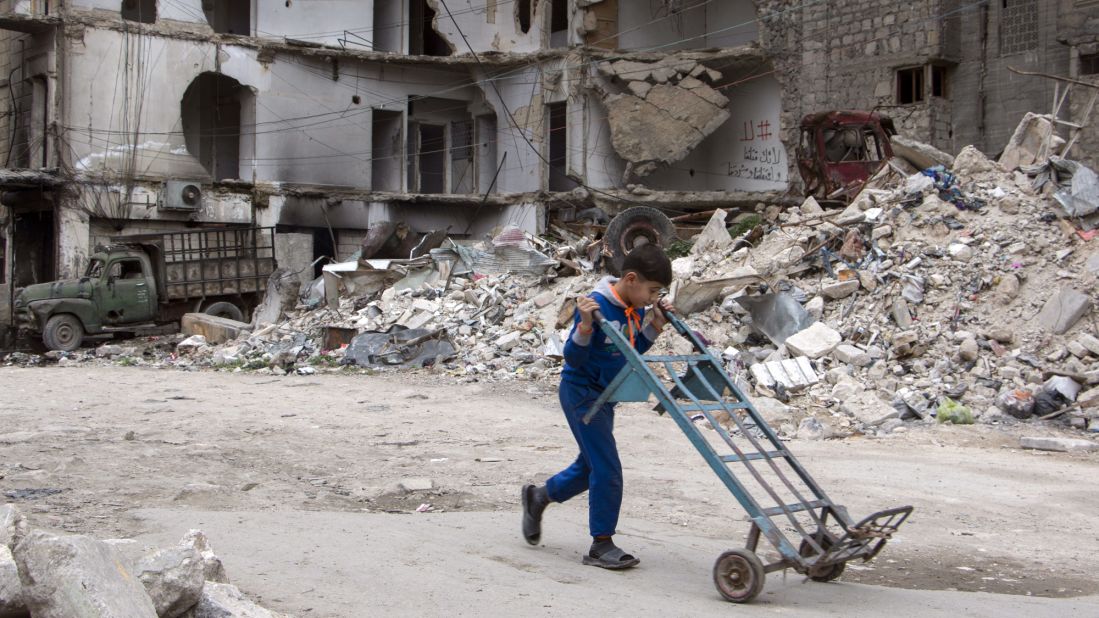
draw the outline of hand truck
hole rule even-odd
[[[791,568],[815,581],[828,582],[840,576],[851,559],[872,560],[914,510],[910,505],[884,510],[854,522],[844,507],[833,502],[780,440],[700,337],[675,314],[664,312],[675,331],[691,342],[696,353],[688,355],[643,356],[634,349],[624,335],[597,311],[594,316],[602,330],[628,361],[582,419],[587,424],[606,402],[645,402],[655,395],[660,414],[667,412],[746,511],[752,522],[745,549],[726,550],[715,562],[712,575],[717,591],[729,602],[748,603],[762,591],[766,573]],[[761,534],[774,546],[780,557],[765,566],[756,552]],[[700,414],[713,431],[705,435],[691,418]],[[721,421],[736,426],[727,432]]]

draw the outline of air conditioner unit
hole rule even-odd
[[[198,211],[202,205],[202,193],[200,183],[192,181],[166,181],[160,197],[159,206],[162,210],[187,211]]]

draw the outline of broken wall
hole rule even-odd
[[[548,28],[551,5],[550,0],[450,0],[446,3],[454,20],[438,0],[427,0],[428,5],[436,12],[434,28],[451,46],[454,55],[466,55],[470,53],[466,40],[476,53],[495,52],[518,53],[539,51],[548,40]],[[519,11],[527,11],[521,21]],[[529,24],[526,33],[522,28],[524,23]]]
[[[545,124],[546,114],[542,92],[539,85],[542,74],[538,67],[526,66],[512,69],[498,69],[490,75],[476,68],[473,73],[483,91],[486,104],[497,112],[496,161],[504,161],[496,186],[498,193],[523,193],[541,190],[544,163],[538,154],[544,148]],[[494,79],[495,87],[484,80]]]
[[[782,89],[772,76],[751,81],[728,90],[730,119],[706,138],[684,159],[654,173],[642,181],[647,187],[660,190],[748,192],[785,191],[789,186],[790,157],[780,138],[779,126],[782,101]]]

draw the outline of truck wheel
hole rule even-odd
[[[216,302],[207,307],[203,312],[209,315],[225,318],[240,322],[244,322],[244,315],[240,308],[229,302]]]
[[[80,347],[84,334],[83,326],[79,319],[70,314],[61,314],[50,317],[43,332],[43,341],[46,347],[51,350],[64,351],[73,351]]]
[[[604,244],[609,251],[608,270],[615,276],[619,276],[626,256],[631,250],[645,243],[652,244],[667,249],[676,238],[676,231],[674,225],[664,213],[651,207],[640,206],[627,209],[611,220],[604,235]]]

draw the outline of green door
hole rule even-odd
[[[99,305],[104,325],[119,325],[145,322],[152,320],[154,313],[152,303],[150,285],[151,278],[145,271],[142,260],[135,258],[121,258],[112,262],[108,268],[106,281],[99,286]]]

